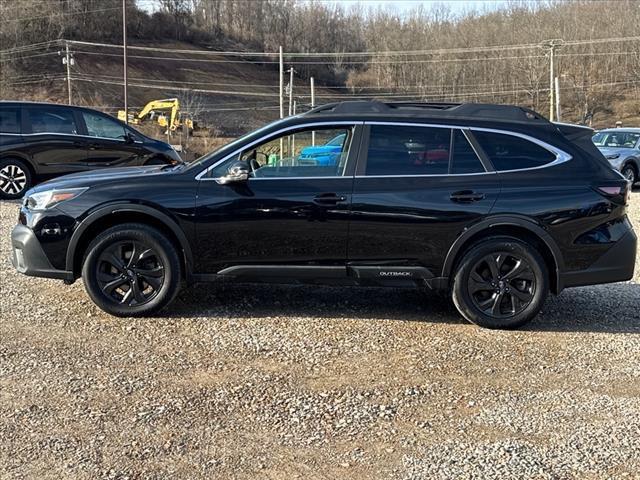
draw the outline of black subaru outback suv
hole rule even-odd
[[[129,168],[70,175],[29,190],[12,237],[13,264],[23,274],[61,279],[69,283],[82,276],[89,295],[101,309],[118,316],[147,316],[172,302],[182,282],[234,279],[247,282],[294,282],[347,285],[412,286],[450,292],[460,313],[467,319],[486,328],[514,328],[536,316],[549,292],[557,294],[567,287],[632,279],[637,239],[625,212],[629,187],[625,179],[611,167],[591,142],[591,129],[550,122],[531,110],[503,105],[346,102],[322,106],[301,115],[278,121],[239,139],[189,165]]]

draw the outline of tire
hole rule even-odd
[[[29,167],[21,160],[10,158],[0,160],[0,198],[7,199],[15,199],[22,198],[24,194],[32,185],[32,176]]]
[[[549,276],[547,267],[543,258],[531,245],[516,238],[503,236],[484,239],[473,246],[465,253],[457,266],[454,277],[452,295],[455,306],[465,319],[482,327],[494,329],[511,329],[519,327],[528,322],[538,314],[549,292]]]
[[[632,186],[638,181],[638,175],[634,167],[630,162],[629,164],[625,165],[622,170],[621,172],[623,176],[629,180]]]
[[[179,291],[181,279],[181,265],[178,253],[174,245],[160,232],[154,228],[143,224],[130,223],[114,226],[101,233],[92,241],[87,249],[83,263],[82,274],[86,291],[95,304],[109,314],[121,317],[131,317],[150,316],[171,303]]]

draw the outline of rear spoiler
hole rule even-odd
[[[563,135],[563,136],[575,146],[586,153],[591,157],[596,159],[610,168],[608,161],[592,141],[595,130],[586,126],[555,122],[552,123]]]
[[[557,122],[552,122],[558,129],[568,140],[573,141],[573,140],[588,135],[590,139],[594,133],[594,129],[586,126],[565,123]]]

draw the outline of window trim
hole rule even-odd
[[[398,178],[460,176],[465,176],[495,174],[499,174],[540,169],[558,165],[572,159],[572,156],[562,150],[534,137],[522,133],[505,130],[481,127],[477,127],[460,125],[386,121],[365,121],[365,126],[376,125],[388,125],[433,128],[460,129],[467,138],[479,159],[485,168],[486,172],[452,174],[448,173],[444,174],[412,174],[390,175],[373,175],[357,174],[354,178]],[[556,159],[544,165],[533,167],[497,171],[490,162],[486,154],[476,143],[477,141],[473,136],[473,131],[481,131],[515,136],[531,142],[547,150],[556,156]],[[366,158],[367,154],[365,149],[363,153],[365,159],[364,163],[366,167]],[[487,161],[491,168],[487,168]]]
[[[504,170],[498,170],[493,166],[496,173],[507,173],[534,170],[545,168],[558,165],[562,163],[567,162],[573,158],[571,155],[556,147],[534,137],[522,133],[482,127],[470,127],[471,134],[473,135],[473,131],[476,131],[509,135],[520,138],[535,144],[555,155],[555,159],[543,165],[532,167],[520,168]],[[490,159],[484,150],[482,150],[487,159],[490,161]],[[481,147],[478,143],[478,148],[481,149]],[[473,140],[477,143],[477,138]]]
[[[295,130],[301,130],[315,127],[350,126],[354,129],[354,134],[352,135],[349,152],[345,169],[346,170],[353,157],[357,158],[358,153],[353,150],[358,148],[357,131],[357,126],[361,126],[365,123],[361,121],[326,121],[324,122],[315,122],[303,124],[291,125],[267,134],[247,144],[240,147],[202,170],[195,176],[195,180],[202,181],[217,181],[221,177],[206,177],[209,171],[226,161],[238,155],[245,150],[261,143],[277,138],[280,134]],[[264,177],[250,178],[249,181],[262,180],[273,180],[326,179],[352,178],[352,175],[342,175],[338,176],[320,176]]]

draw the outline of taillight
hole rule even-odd
[[[630,192],[629,184],[625,182],[624,185],[609,185],[599,186],[595,187],[597,191],[605,196],[610,198],[618,203],[622,204],[627,205],[629,198],[629,190]]]
[[[615,196],[620,195],[623,193],[624,187],[616,186],[601,186],[596,188],[602,193],[608,196]]]

